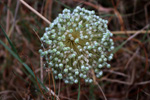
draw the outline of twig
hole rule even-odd
[[[134,80],[136,67],[134,69],[133,67],[132,74],[130,80],[129,82],[128,80],[128,82],[114,79],[110,79],[106,77],[101,78],[101,81],[105,80],[106,81],[113,82],[121,84],[129,85],[129,86],[133,84]]]
[[[149,25],[148,23],[145,27],[138,31],[133,35],[129,37],[126,41],[127,42],[139,34],[144,30],[148,28],[149,26]]]
[[[101,81],[105,81],[103,80],[116,83],[127,85],[131,85],[131,83],[130,82],[122,81],[114,79],[104,78],[102,78]]]
[[[136,55],[135,56],[144,61],[146,60],[146,58],[138,54]],[[132,54],[135,53],[129,50],[123,49],[123,50],[129,52],[127,53]],[[150,59],[148,59],[149,64],[150,63]]]
[[[95,74],[93,69],[91,70],[93,77],[93,83],[97,85],[102,93],[103,96],[105,100],[107,100],[107,99],[102,89],[96,80]]]
[[[144,93],[148,96],[150,96],[150,94],[146,92],[143,90],[141,91]]]
[[[149,27],[149,25],[148,23],[145,27],[138,31],[134,34],[132,35],[128,38],[126,38],[128,39],[124,41],[118,48],[113,51],[113,53],[115,53],[123,46],[129,41],[131,40],[139,34],[141,33],[139,32],[141,32]]]
[[[111,73],[122,76],[126,77],[130,77],[129,76],[123,73],[114,71],[115,70],[103,70],[103,72],[107,72]]]
[[[135,57],[139,51],[140,48],[139,47],[130,59],[129,59],[125,67],[125,69],[127,69],[130,63]]]
[[[132,30],[130,31],[110,31],[114,34],[133,34],[138,32],[144,34],[147,32],[148,33],[150,33],[150,30],[143,30],[139,32],[139,30]]]
[[[150,84],[150,80],[148,81],[141,82],[134,84],[137,85],[141,85]]]
[[[98,83],[97,81],[95,82],[98,87],[102,93],[102,94],[104,98],[104,100],[108,100],[107,99],[101,87]]]
[[[51,24],[51,22],[38,12],[29,5],[23,0],[20,0],[21,3],[33,12],[42,19],[49,24]]]
[[[131,78],[129,82],[119,80],[106,78],[102,78],[101,81],[104,80],[111,82],[119,83],[119,84],[132,85],[134,80],[135,71],[135,67],[132,72]]]
[[[53,91],[47,87],[47,88],[54,97],[56,97],[57,100],[60,100],[58,96],[56,95],[54,91]],[[54,98],[54,100],[55,100],[55,99]]]
[[[42,45],[43,43],[40,38],[37,32],[33,29],[34,32],[38,38],[41,43]],[[44,50],[45,52],[45,48],[46,47],[42,46]]]

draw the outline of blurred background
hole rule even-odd
[[[100,85],[92,84],[86,84],[81,81],[80,88],[80,100],[105,100],[99,87],[101,87],[105,95],[108,100],[150,100],[150,33],[150,0],[25,0],[25,2],[51,22],[61,13],[64,8],[69,8],[67,9],[73,10],[76,6],[85,7],[86,9],[93,10],[102,18],[108,20],[108,26],[111,32],[114,34],[113,39],[115,43],[114,57],[112,61],[110,62],[112,67],[108,70],[109,69],[104,69],[104,76],[96,80]],[[43,67],[43,63],[38,51],[41,47],[41,43],[39,39],[45,31],[45,27],[50,26],[47,22],[41,19],[41,16],[37,16],[35,12],[32,11],[26,6],[18,0],[0,0],[0,100],[55,100],[76,100],[79,93],[78,88],[78,84],[68,85],[64,84],[64,82],[60,80],[54,80],[53,76],[48,69]],[[47,87],[49,87],[49,91],[45,89]]]

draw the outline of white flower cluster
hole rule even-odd
[[[105,67],[110,68],[110,64],[106,62],[109,61],[113,58],[113,54],[111,52],[114,48],[114,43],[112,39],[109,38],[113,36],[113,34],[108,30],[107,25],[107,20],[103,20],[98,16],[96,16],[94,11],[90,11],[85,9],[86,8],[80,8],[79,6],[72,12],[68,9],[64,9],[62,14],[58,14],[60,15],[52,22],[50,26],[45,29],[45,31],[46,31],[41,39],[43,42],[45,46],[44,46],[46,50],[42,49],[39,50],[41,56],[45,57],[48,65],[52,68],[53,73],[55,77],[55,79],[63,79],[65,83],[71,83],[69,84],[78,83],[79,79],[84,79],[86,83],[90,83],[93,82],[92,75],[92,70],[94,71],[97,78],[100,78],[103,74],[102,68]]]

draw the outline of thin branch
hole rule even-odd
[[[150,94],[146,92],[143,90],[141,91],[146,94],[146,95],[150,97]]]
[[[140,47],[139,49],[138,47],[136,51],[128,61],[125,67],[125,69],[127,69],[130,63],[135,57],[136,56],[140,49]]]
[[[107,72],[118,75],[125,77],[129,77],[129,76],[123,73],[114,71],[115,70],[105,70],[107,69],[103,70],[103,72]]]
[[[149,81],[139,82],[140,83],[135,83],[135,85],[141,85],[150,84],[150,79]]]
[[[96,84],[100,90],[104,98],[104,100],[108,100],[107,99],[101,87],[96,80]]]
[[[133,30],[129,31],[110,31],[114,34],[133,34],[138,32],[140,30]],[[146,34],[144,33],[150,33],[150,30],[143,30],[138,33]]]
[[[60,100],[58,96],[56,95],[54,91],[53,91],[47,87],[47,88],[50,93],[51,96],[51,94],[55,97],[56,97],[57,100]],[[55,100],[55,98],[53,99]]]
[[[138,31],[133,35],[129,37],[126,41],[127,42],[138,35],[139,34],[150,26],[149,25],[148,23],[145,27]],[[145,31],[145,33],[146,33],[146,32]]]

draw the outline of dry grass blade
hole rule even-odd
[[[10,13],[9,9],[7,9],[7,13],[6,26],[6,33],[8,33],[10,24]],[[10,6],[11,0],[8,0],[8,8]]]
[[[33,12],[46,22],[49,24],[51,24],[51,22],[38,12],[29,5],[23,0],[20,0],[20,2]]]

